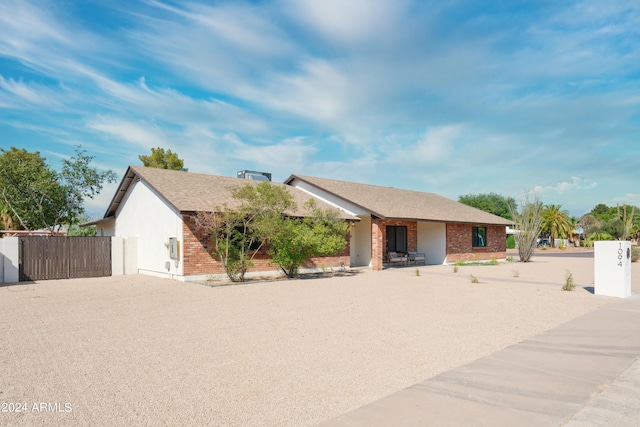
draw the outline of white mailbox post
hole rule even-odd
[[[625,298],[631,296],[631,245],[629,241],[595,241],[595,248],[594,279],[595,277],[594,292],[597,295],[604,295]]]

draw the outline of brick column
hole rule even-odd
[[[381,227],[382,220],[376,217],[372,216],[371,221],[371,245],[372,267],[373,270],[382,270],[383,268],[384,237]]]

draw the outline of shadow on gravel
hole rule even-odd
[[[0,288],[5,288],[3,287],[10,288],[7,290],[12,291],[23,291],[28,289],[17,289],[17,287],[24,285],[34,285],[38,283],[34,281],[23,281],[21,282],[1,283],[0,284]]]

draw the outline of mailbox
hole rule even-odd
[[[594,291],[595,294],[625,298],[631,296],[631,243],[628,241],[596,241],[594,245],[595,249],[594,260],[594,280],[595,278]]]

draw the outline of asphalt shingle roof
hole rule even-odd
[[[512,225],[511,221],[432,193],[414,191],[390,187],[386,187],[300,175],[292,175],[284,182],[289,183],[296,179],[300,180],[326,191],[342,199],[357,205],[369,211],[374,215],[384,219],[401,219],[481,224],[488,225]]]
[[[242,186],[246,184],[257,185],[262,182],[228,177],[137,166],[130,166],[119,186],[105,214],[105,218],[115,215],[116,211],[132,183],[139,178],[155,191],[179,212],[214,212],[225,206],[233,208],[239,202],[231,196],[231,188]],[[285,188],[291,193],[299,209],[295,212],[285,212],[290,215],[303,216],[303,204],[312,197],[308,194],[293,187],[277,183],[271,184]],[[355,220],[360,220],[348,214],[344,213],[340,216],[344,219]],[[321,201],[317,200],[318,207],[333,208]]]

